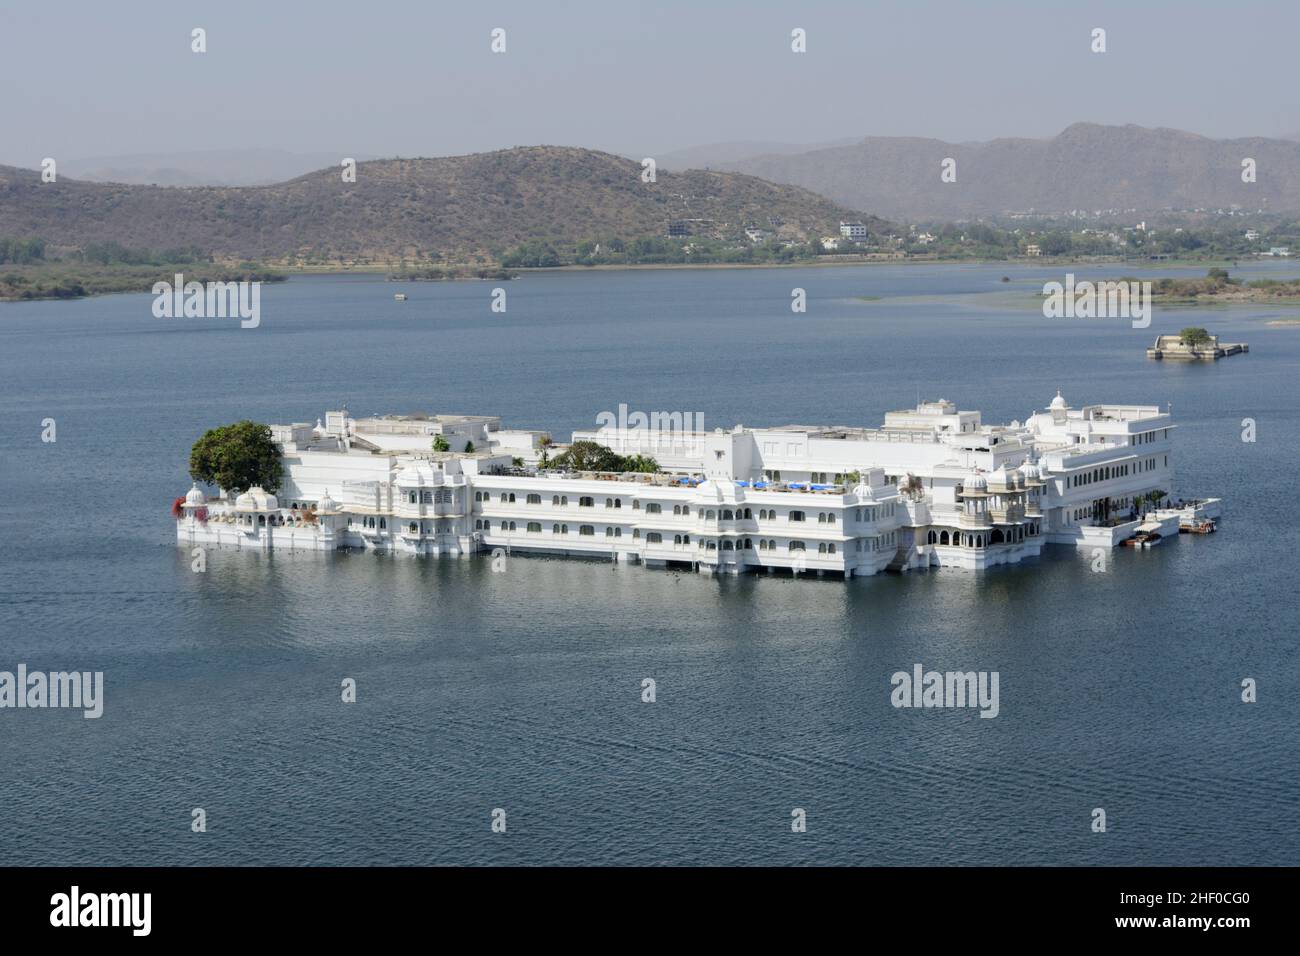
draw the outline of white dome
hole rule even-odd
[[[331,513],[337,510],[337,504],[329,495],[328,490],[326,490],[325,495],[316,502],[316,511],[319,513]]]
[[[963,489],[969,491],[985,490],[987,487],[987,481],[983,475],[975,474],[963,480]]]
[[[275,496],[267,492],[260,486],[255,486],[237,497],[235,503],[235,511],[248,511],[263,512],[277,510],[279,506]]]
[[[1026,479],[1031,480],[1040,478],[1040,473],[1038,468],[1032,463],[1027,461],[1020,466],[1019,470]]]
[[[990,485],[996,485],[1004,487],[1009,486],[1013,486],[1020,474],[1013,472],[1009,472],[1004,462],[1000,466],[987,476]]]
[[[877,500],[874,488],[864,480],[858,483],[853,489],[853,494],[857,496],[860,501],[864,502]]]
[[[190,506],[201,506],[206,504],[206,497],[195,481],[192,487],[185,496],[185,505]]]
[[[1051,402],[1049,408],[1053,410],[1063,410],[1068,407],[1058,388],[1056,396]]]

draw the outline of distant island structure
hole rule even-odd
[[[1147,349],[1147,358],[1157,360],[1214,361],[1227,356],[1249,352],[1249,346],[1245,343],[1220,343],[1218,336],[1209,334],[1204,328],[1195,327],[1184,329],[1179,334],[1157,336],[1153,346]]]

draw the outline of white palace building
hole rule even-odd
[[[499,417],[417,415],[351,418],[346,411],[328,411],[324,423],[271,425],[272,437],[282,451],[283,485],[276,496],[256,487],[236,496],[207,497],[197,485],[176,503],[178,545],[307,550],[366,549],[420,555],[464,555],[485,551],[544,553],[732,573],[766,568],[848,576],[933,566],[976,570],[1038,556],[1045,544],[1113,547],[1152,519],[1177,534],[1178,510],[1138,515],[1151,492],[1169,493],[1174,481],[1171,416],[1152,406],[1097,404],[1072,409],[1059,393],[1047,408],[1010,425],[984,425],[977,411],[963,411],[947,400],[920,403],[915,409],[887,413],[881,428],[794,426],[704,431],[610,426],[574,433],[573,440],[594,440],[621,455],[644,454],[659,462],[658,474],[572,473],[537,468],[547,440],[545,432],[502,429]],[[1193,505],[1196,516],[1214,516],[1218,500]],[[431,451],[438,435],[449,451]]]

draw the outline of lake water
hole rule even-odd
[[[1266,325],[1299,313],[1257,306],[1159,311],[1148,331],[1119,320],[1044,320],[1034,295],[1063,269],[1000,264],[542,274],[507,282],[508,312],[490,312],[491,283],[397,285],[362,276],[299,278],[263,289],[261,327],[242,331],[234,320],[154,319],[148,294],[0,306],[0,669],[104,671],[105,715],[90,721],[73,711],[0,710],[0,825],[7,864],[374,863],[1295,864],[1300,861],[1300,694],[1296,479],[1300,441],[1300,329]],[[701,412],[707,425],[878,424],[885,411],[940,396],[1004,422],[1045,406],[1059,388],[1069,402],[1173,403],[1180,494],[1225,498],[1220,534],[1110,555],[1104,574],[1069,549],[1053,548],[1035,564],[978,573],[937,571],[842,581],[758,577],[722,578],[557,559],[512,557],[503,575],[479,560],[212,552],[202,575],[175,544],[169,503],[186,490],[188,446],[209,426],[242,418],[310,421],[346,401],[351,412],[499,413],[508,426],[545,428],[562,438],[624,402],[632,409]],[[889,675],[919,663],[938,670],[998,670],[1001,714],[892,708]],[[1193,324],[1251,346],[1251,354],[1194,366],[1145,359],[1153,335]],[[791,288],[807,289],[808,313],[790,312]],[[357,680],[358,703],[340,703],[342,678]],[[1258,681],[1258,704],[1240,702],[1245,677]],[[1106,809],[1108,833],[1089,832],[1095,807]],[[490,832],[492,809],[507,810],[507,833]],[[790,832],[794,807],[807,810],[807,833]],[[657,681],[657,703],[640,702],[644,677]],[[194,807],[207,811],[207,833],[190,832]],[[44,418],[57,420],[57,443],[40,441]],[[1242,442],[1242,419],[1257,421],[1258,441]],[[1294,275],[1284,263],[1237,272]],[[1077,268],[1076,274],[1111,278],[1116,267]]]

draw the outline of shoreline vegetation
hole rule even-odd
[[[1166,277],[1150,280],[1151,284],[1152,301],[1167,305],[1195,305],[1208,303],[1266,303],[1282,305],[1300,304],[1300,278],[1287,280],[1269,279],[1242,280],[1231,276],[1225,268],[1211,268],[1204,278],[1182,278]],[[1133,283],[1143,281],[1133,276],[1126,276],[1114,281],[1122,283]]]
[[[1275,304],[1300,304],[1300,280],[1243,280],[1231,278],[1223,266],[1237,264],[1231,257],[1147,260],[1072,250],[1060,255],[1025,256],[1009,250],[999,256],[986,246],[981,252],[850,251],[823,252],[810,245],[783,245],[773,242],[737,248],[712,240],[683,241],[650,237],[626,243],[613,240],[580,244],[561,255],[550,242],[538,241],[492,257],[478,256],[471,261],[431,263],[379,258],[338,259],[334,261],[239,261],[219,259],[198,249],[133,250],[114,243],[95,243],[53,256],[41,240],[0,239],[0,301],[18,301],[72,299],[104,294],[150,292],[155,281],[172,281],[176,273],[183,273],[187,281],[210,282],[251,281],[280,282],[293,275],[365,274],[383,276],[387,282],[506,281],[528,273],[586,271],[840,267],[870,265],[985,264],[1004,263],[1043,266],[1120,263],[1147,268],[1215,263],[1205,278],[1152,278],[1153,299],[1166,304],[1202,304],[1222,302],[1267,302]],[[1134,276],[1116,281],[1138,281]]]
[[[177,273],[183,274],[187,282],[284,281],[287,277],[284,273],[255,262],[219,263],[195,248],[157,251],[128,249],[115,243],[96,243],[61,257],[47,257],[45,244],[38,240],[0,240],[0,301],[65,300],[106,294],[151,292],[156,282],[173,282]]]

